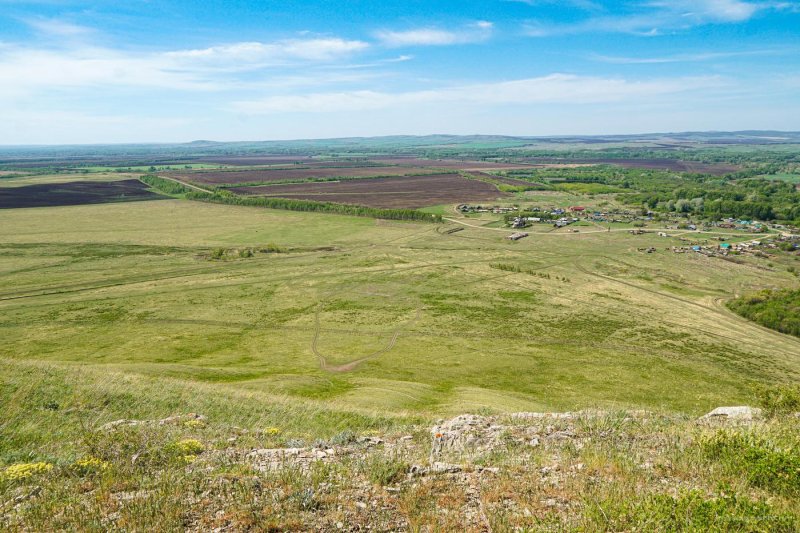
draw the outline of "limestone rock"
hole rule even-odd
[[[762,410],[758,408],[754,408],[749,406],[723,406],[715,409],[705,415],[700,419],[705,420],[730,420],[749,421],[760,418],[762,414]]]
[[[493,448],[499,443],[501,434],[505,428],[494,424],[490,418],[469,414],[457,416],[432,428],[431,432],[433,439],[433,453],[436,454],[448,451],[462,452],[487,450]]]

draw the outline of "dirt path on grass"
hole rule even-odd
[[[213,191],[197,186],[188,182],[181,181],[181,180],[163,175],[158,175],[159,178],[170,181],[195,190],[205,193],[213,194]]]
[[[406,328],[402,325],[393,331],[389,341],[383,348],[355,360],[339,365],[333,365],[329,364],[325,356],[319,351],[318,346],[319,337],[321,332],[320,315],[323,305],[319,304],[315,314],[315,331],[311,347],[312,351],[319,359],[321,369],[332,372],[348,372],[353,370],[362,363],[375,358],[391,350],[395,345],[398,338]],[[420,318],[422,309],[418,308],[414,317],[404,326],[411,326]]]

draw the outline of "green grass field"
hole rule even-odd
[[[0,350],[8,374],[47,363],[52,372],[79,372],[87,378],[79,387],[110,386],[97,376],[111,375],[153,385],[157,393],[198,388],[208,401],[246,392],[265,404],[280,403],[370,417],[432,416],[484,409],[500,411],[605,407],[641,407],[698,413],[716,405],[746,401],[752,382],[785,382],[800,378],[800,341],[754,325],[726,310],[722,302],[734,295],[764,286],[790,286],[793,276],[781,269],[664,251],[666,238],[581,228],[581,234],[549,232],[511,243],[505,230],[467,227],[457,233],[443,234],[444,227],[356,218],[175,201],[0,211],[0,306],[4,341]],[[495,262],[549,274],[551,279],[494,269]],[[659,248],[655,255],[636,252],[645,245]],[[270,243],[285,253],[259,252]],[[225,260],[212,260],[212,253],[221,247]],[[252,249],[253,257],[239,257],[243,249]]]
[[[464,526],[465,509],[477,507],[484,520],[470,531],[551,530],[692,530],[792,531],[797,522],[797,410],[800,405],[800,340],[750,322],[727,309],[726,301],[759,289],[797,287],[798,255],[708,257],[697,253],[672,253],[671,246],[752,240],[755,234],[718,229],[706,233],[669,230],[669,238],[656,235],[664,224],[648,220],[645,235],[630,235],[631,224],[583,222],[560,230],[545,222],[526,229],[530,236],[513,243],[498,214],[459,215],[452,204],[425,209],[445,217],[443,224],[417,223],[175,200],[0,210],[0,530],[212,530],[334,530],[340,522],[354,529],[448,531]],[[431,424],[464,412],[495,416],[509,426],[495,450],[472,456],[450,456],[462,473],[411,475],[411,464],[433,464]],[[719,405],[759,404],[769,408],[769,421],[728,431],[698,424],[693,418]],[[617,205],[612,195],[588,196],[577,191],[521,192],[499,203],[542,207],[581,205],[593,210]],[[254,467],[253,449],[334,449],[336,454],[302,468],[290,461],[265,472]],[[6,178],[0,186],[128,177],[101,173]],[[522,411],[574,411],[604,409],[573,420],[520,421],[504,415]],[[531,429],[543,434],[535,446],[512,436]],[[377,435],[386,441],[376,449],[358,438]]]

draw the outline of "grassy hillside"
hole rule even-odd
[[[505,238],[507,231],[470,226],[448,235],[444,226],[172,201],[118,205],[73,207],[5,211],[0,236],[0,305],[4,340],[0,353],[7,360],[73,365],[140,376],[160,376],[286,398],[342,410],[404,416],[410,412],[434,415],[472,410],[571,409],[591,406],[642,407],[698,413],[716,405],[744,400],[751,382],[793,381],[800,375],[800,341],[761,328],[729,312],[722,303],[733,295],[765,285],[791,285],[793,276],[782,270],[663,250],[668,241],[653,234],[630,236],[626,232],[542,233],[514,244]],[[520,273],[491,268],[500,263],[519,267]],[[637,247],[658,246],[656,254],[641,254]]]
[[[741,437],[698,426],[690,419],[717,406],[753,403],[756,388],[800,380],[800,340],[762,327],[726,309],[727,299],[766,287],[792,287],[797,278],[785,267],[795,256],[721,258],[669,252],[685,236],[630,235],[628,225],[584,224],[559,231],[546,224],[529,229],[530,237],[514,243],[493,215],[459,216],[450,205],[440,210],[452,220],[428,224],[172,200],[0,211],[0,472],[1,529],[187,529],[271,527],[277,530],[332,529],[339,523],[383,528],[451,528],[466,515],[475,529],[542,528],[618,530],[645,523],[654,531],[679,527],[674,516],[690,512],[696,529],[743,523],[741,531],[792,530],[798,518],[794,480],[796,420],[782,414]],[[504,445],[469,457],[440,457],[460,465],[456,472],[416,471],[411,465],[432,464],[430,427],[436,418],[477,412],[509,426],[496,440]],[[604,417],[541,427],[542,448],[515,439],[534,430],[506,420],[511,412],[576,410],[605,408]],[[303,456],[265,468],[252,450],[301,447]],[[575,194],[534,192],[525,201],[574,204]],[[767,397],[785,412],[800,401],[784,392]],[[724,463],[725,455],[751,457],[753,464]]]

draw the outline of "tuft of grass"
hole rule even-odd
[[[375,484],[383,486],[390,485],[402,479],[409,468],[409,464],[404,460],[400,458],[392,456],[387,457],[381,454],[373,454],[362,463],[361,467],[369,479]]]

